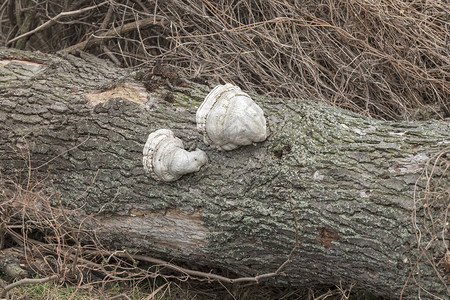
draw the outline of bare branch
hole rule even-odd
[[[11,284],[7,285],[2,292],[0,296],[2,298],[6,298],[8,291],[16,287],[27,284],[39,284],[51,281],[57,280],[59,277],[59,275],[53,275],[48,277],[37,279],[32,279],[28,278],[20,280]]]
[[[103,34],[98,36],[92,35],[90,39],[87,40],[61,50],[58,52],[67,53],[76,50],[81,50],[97,45],[106,40],[116,37],[120,36],[120,34],[124,34],[131,31],[138,29],[142,29],[154,25],[164,25],[165,21],[160,17],[156,18],[156,23],[155,18],[151,18],[145,19],[134,22],[129,23],[122,26],[118,26],[113,28],[109,30]]]

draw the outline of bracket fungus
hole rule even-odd
[[[264,141],[267,137],[266,128],[266,122],[263,110],[245,93],[238,87],[231,84],[217,85],[207,96],[197,111],[196,116],[197,128],[199,132],[203,134],[205,143],[220,150],[232,150],[242,146]]]
[[[185,174],[199,171],[201,167],[207,163],[208,159],[206,153],[199,149],[191,152],[185,150],[182,140],[176,137],[171,130],[165,129],[159,129],[149,135],[143,150],[143,164],[145,171],[151,175],[154,179],[167,182],[174,181],[178,179]]]

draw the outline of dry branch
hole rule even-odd
[[[1,298],[6,298],[8,292],[12,289],[19,286],[27,284],[39,284],[51,281],[56,281],[59,277],[59,275],[53,275],[48,277],[36,279],[31,279],[29,278],[23,279],[8,285],[5,287],[0,295]]]

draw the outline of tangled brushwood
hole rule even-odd
[[[423,1],[385,0],[329,1],[324,0],[302,1],[224,1],[195,0],[145,1],[134,0],[122,1],[19,1],[8,0],[1,5],[0,40],[3,45],[32,50],[65,52],[83,50],[111,60],[124,67],[170,65],[187,78],[215,82],[233,82],[245,90],[280,97],[305,97],[351,109],[364,115],[391,120],[412,120],[450,117],[450,27],[448,6],[445,1],[435,0]]]

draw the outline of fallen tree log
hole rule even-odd
[[[266,116],[269,136],[265,142],[240,148],[230,152],[217,151],[205,145],[196,129],[195,111],[211,87],[177,80],[175,87],[167,78],[167,84],[156,86],[145,70],[133,71],[118,68],[107,62],[83,53],[52,55],[0,49],[0,154],[2,176],[26,183],[30,175],[47,177],[58,196],[50,199],[57,206],[59,198],[66,207],[89,214],[95,221],[85,223],[93,228],[104,245],[168,259],[227,269],[243,277],[274,272],[285,262],[291,250],[295,250],[279,275],[263,279],[272,284],[306,286],[346,283],[391,298],[444,297],[448,294],[449,254],[448,250],[449,163],[450,121],[406,122],[388,122],[367,118],[342,109],[301,99],[279,99],[258,95],[251,96],[263,109]],[[160,128],[170,128],[190,149],[199,148],[207,153],[210,162],[198,172],[169,183],[158,182],[145,174],[142,164],[142,150],[148,134]]]

